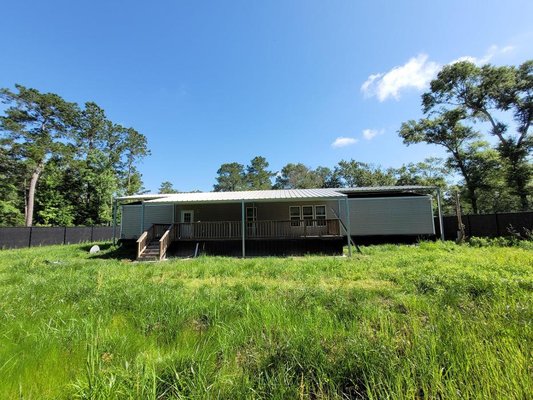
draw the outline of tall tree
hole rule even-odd
[[[359,187],[384,186],[395,185],[395,180],[393,170],[384,170],[380,167],[353,160],[348,161],[342,159],[335,168],[334,172],[335,178],[343,187]]]
[[[35,223],[43,225],[62,225],[66,226],[74,224],[76,216],[76,212],[84,208],[80,207],[75,207],[75,203],[70,202],[67,197],[69,193],[73,188],[65,185],[69,182],[66,180],[67,166],[63,159],[52,157],[46,165],[38,184],[38,191],[36,197],[36,212]]]
[[[423,142],[443,146],[451,156],[448,160],[448,164],[459,172],[463,177],[468,193],[468,198],[471,204],[474,214],[478,212],[477,198],[478,190],[486,186],[486,183],[477,179],[479,176],[474,169],[473,161],[474,147],[468,147],[470,142],[471,143],[479,138],[480,134],[470,127],[466,126],[461,123],[465,116],[464,110],[457,107],[456,109],[445,111],[433,119],[422,119],[418,121],[412,120],[402,124],[399,133],[405,144],[409,145]]]
[[[491,65],[477,66],[470,62],[460,62],[445,66],[431,83],[429,92],[423,95],[423,111],[428,116],[435,112],[440,113],[442,109],[459,108],[465,112],[465,119],[487,122],[490,126],[489,133],[498,140],[498,150],[502,159],[505,163],[506,180],[508,185],[520,199],[522,209],[529,209],[530,182],[533,172],[529,160],[533,143],[530,130],[533,113],[533,60],[529,60],[518,67],[510,66],[495,67]],[[516,129],[513,133],[505,121],[513,119]]]
[[[27,88],[21,85],[15,85],[16,91],[5,89],[0,89],[0,97],[4,103],[8,105],[4,116],[0,116],[0,129],[12,152],[16,153],[21,165],[24,169],[27,181],[25,197],[25,226],[31,226],[33,222],[34,203],[37,184],[42,173],[52,155],[60,155],[66,152],[69,146],[66,141],[74,123],[78,110],[76,104],[67,102],[57,95],[52,93],[42,93],[35,89]]]
[[[396,178],[396,185],[409,185],[432,186],[436,186],[442,189],[446,188],[447,184],[446,180],[450,173],[450,168],[445,163],[444,159],[436,157],[429,157],[420,162],[403,165],[399,168],[394,170]]]
[[[324,187],[328,179],[331,174],[331,170],[329,168],[319,167],[321,169],[313,170],[301,163],[294,164],[290,163],[284,166],[276,178],[276,182],[274,186],[277,189],[298,189],[317,188]]]
[[[23,201],[21,197],[21,191],[17,184],[20,180],[20,172],[17,166],[16,161],[8,151],[3,140],[0,140],[0,225],[15,226],[24,223],[24,214],[20,211],[23,207]]]
[[[105,224],[111,220],[111,201],[113,194],[118,191],[118,182],[115,166],[119,157],[114,152],[109,150],[108,140],[115,135],[112,131],[113,125],[107,118],[103,109],[93,102],[88,102],[78,115],[77,126],[73,139],[76,146],[75,158],[71,162],[71,167],[75,170],[79,180],[76,203],[80,206],[75,222],[82,225]]]
[[[159,194],[167,194],[178,193],[178,190],[175,189],[170,181],[165,181],[161,183],[161,184],[158,191]]]
[[[269,164],[265,158],[261,156],[256,156],[251,160],[249,165],[246,168],[245,180],[248,189],[253,190],[260,190],[271,189],[272,185],[271,179],[276,174],[268,170]]]
[[[151,153],[148,149],[146,137],[134,129],[132,128],[124,128],[117,125],[117,129],[122,131],[124,135],[125,163],[126,166],[125,171],[125,181],[126,195],[134,194],[141,190],[142,183],[139,188],[138,182],[141,181],[140,173],[135,169],[135,163]]]
[[[214,186],[214,191],[218,192],[246,190],[245,174],[243,165],[234,161],[233,163],[224,163],[217,171],[217,175],[216,180],[217,182]]]

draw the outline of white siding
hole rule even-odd
[[[141,205],[122,205],[121,232],[121,239],[137,239],[142,233],[142,222],[141,224],[142,209]],[[173,206],[164,204],[165,205],[145,205],[144,216],[144,229],[148,228],[155,223],[168,224],[172,223],[173,211]]]
[[[357,198],[349,200],[351,231],[353,235],[361,236],[366,235],[420,235],[433,234],[435,233],[431,196],[414,196],[412,197]]]
[[[173,205],[169,204],[151,205],[146,204],[144,214],[144,225],[145,229],[149,228],[153,224],[169,224],[173,222]]]
[[[411,197],[353,198],[349,199],[351,231],[353,236],[374,235],[426,235],[435,233],[432,206],[432,200],[430,196],[413,196]],[[221,206],[213,205],[201,205],[202,213],[198,205],[180,205],[176,207],[176,215],[175,220],[179,221],[179,209],[195,209],[195,220],[240,220],[240,204]],[[137,239],[142,232],[141,225],[142,205],[123,205],[122,210],[121,238],[128,239]],[[172,223],[174,211],[172,205],[166,204],[145,204],[144,229],[148,228],[152,223]],[[299,203],[287,203],[258,204],[258,219],[288,219],[288,207]],[[313,202],[302,202],[302,204],[326,204],[327,218],[335,218],[337,213],[346,224],[345,207],[345,199],[339,201],[333,200]],[[231,207],[236,209],[235,213],[227,212]]]
[[[139,237],[141,233],[141,205],[123,205],[122,208],[121,227],[121,231],[120,238],[125,239],[135,239]]]

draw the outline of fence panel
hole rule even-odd
[[[497,214],[499,230],[500,230],[500,235],[509,235],[509,229],[512,225],[512,229],[521,233],[525,233],[525,229],[529,230],[529,231],[533,230],[533,212],[525,212],[523,213],[513,213]]]
[[[112,240],[113,234],[113,227],[103,227],[95,226],[93,228],[91,241],[95,242],[108,241]],[[120,231],[120,230],[117,226],[116,233],[118,236]]]
[[[482,215],[469,215],[462,219],[465,226],[465,232],[467,236],[486,237],[495,237],[499,235],[498,228],[495,214],[486,214]]]
[[[470,236],[488,237],[507,236],[511,235],[509,228],[511,225],[516,232],[525,233],[525,230],[533,230],[533,212],[517,212],[513,213],[484,214],[474,215],[463,215],[462,219],[465,226],[465,235]],[[458,226],[456,216],[443,216],[444,234],[446,240],[455,240],[457,237]],[[440,237],[439,220],[435,217],[435,225],[437,237]]]
[[[66,227],[65,238],[65,244],[72,244],[91,241],[91,231],[90,227]]]
[[[111,241],[113,237],[113,227],[102,227],[97,227],[0,227],[0,249],[19,248],[61,244],[72,244],[86,242],[94,242]],[[120,231],[120,226],[116,226],[116,234],[118,235]]]
[[[64,227],[32,227],[31,232],[31,242],[30,246],[33,247],[47,245],[64,244],[64,234],[65,232]]]
[[[0,229],[0,249],[7,248],[17,248],[28,247],[30,243],[31,228],[27,227],[5,227]]]

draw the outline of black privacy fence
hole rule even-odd
[[[519,233],[524,236],[533,230],[533,212],[516,212],[514,213],[480,214],[472,215],[462,215],[462,222],[465,227],[465,234],[469,237],[487,237],[510,236],[514,233]],[[457,216],[443,216],[444,235],[446,240],[455,240],[457,237],[458,225]],[[435,227],[438,238],[440,237],[439,220],[435,217]]]
[[[0,249],[19,248],[50,245],[83,243],[111,241],[113,237],[113,227],[96,226],[92,227],[40,227],[0,227]],[[475,236],[480,237],[487,237],[510,236],[514,232],[524,235],[533,230],[533,211],[525,212],[467,215],[463,215],[462,220],[465,227],[465,234],[469,237]],[[458,227],[456,216],[443,216],[444,236],[446,240],[456,240]],[[440,239],[439,219],[435,218],[436,237]],[[120,226],[116,226],[117,238],[120,231]]]
[[[0,249],[17,248],[51,245],[64,244],[71,244],[87,242],[96,242],[111,241],[113,237],[113,227],[97,226],[92,227],[0,227]],[[120,231],[120,227],[116,228],[117,236]]]

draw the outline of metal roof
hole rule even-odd
[[[249,201],[294,200],[310,199],[314,200],[321,199],[336,199],[343,198],[350,193],[376,193],[397,192],[430,190],[436,188],[429,186],[391,186],[369,187],[336,188],[274,190],[237,191],[233,192],[199,192],[167,194],[148,194],[118,197],[117,200],[124,201],[143,201],[147,203],[204,203]]]
[[[266,190],[248,191],[226,192],[207,192],[170,194],[163,198],[159,198],[147,201],[147,203],[169,203],[196,202],[200,203],[205,202],[223,202],[258,201],[277,200],[310,199],[334,199],[347,197],[341,193],[334,189],[293,189],[291,190]]]
[[[422,191],[433,190],[437,188],[434,186],[408,185],[403,186],[385,186],[363,187],[358,187],[342,188],[334,189],[342,193],[359,193],[394,192],[417,191]]]
[[[160,198],[166,197],[169,195],[167,194],[139,194],[141,195],[136,195],[124,196],[116,197],[115,199],[120,201],[123,200],[142,201]]]

